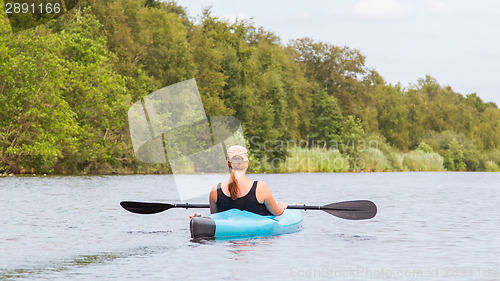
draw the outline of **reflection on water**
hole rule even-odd
[[[140,234],[144,235],[151,234],[168,234],[173,232],[169,230],[166,231],[129,231],[126,233],[133,234]]]
[[[49,273],[56,273],[97,264],[102,264],[113,261],[117,259],[128,257],[135,255],[144,255],[146,252],[142,249],[137,249],[137,251],[132,251],[125,253],[103,253],[92,255],[86,255],[78,256],[73,259],[67,260],[49,262],[45,264],[41,264],[36,266],[12,269],[1,272],[0,279],[21,278],[31,278],[35,275],[41,275]]]
[[[215,245],[217,244],[222,245],[229,250],[227,251],[237,254],[243,254],[248,251],[252,251],[256,246],[261,245],[267,245],[272,243],[275,239],[279,239],[280,236],[273,236],[269,237],[264,237],[242,238],[191,238],[190,242],[195,245]]]
[[[418,278],[425,280],[500,280],[496,249],[500,248],[500,239],[497,229],[500,224],[500,173],[363,173],[359,174],[304,174],[250,175],[251,179],[265,180],[278,200],[316,205],[356,199],[368,199],[376,203],[379,211],[376,218],[366,221],[352,221],[339,219],[324,212],[304,211],[303,229],[299,232],[281,236],[263,238],[195,241],[190,239],[188,217],[192,210],[173,209],[154,215],[137,215],[125,211],[118,205],[121,200],[178,202],[175,187],[168,176],[46,177],[12,177],[0,179],[0,279],[61,280],[85,279],[112,280],[147,280],[200,279],[245,280],[258,278],[293,279],[302,280],[300,274],[327,269],[328,275],[319,275],[316,279],[331,280],[334,273],[345,272],[350,268],[361,268],[366,272],[428,269],[443,275]],[[459,278],[444,275],[452,267],[464,271],[467,267],[480,270]],[[343,280],[386,280],[387,276],[371,274],[337,278]],[[189,203],[206,203],[206,195]],[[412,277],[400,276],[394,280],[416,280]],[[200,211],[204,215],[208,214],[208,209]]]
[[[334,234],[335,238],[340,239],[346,242],[355,243],[361,241],[373,240],[377,238],[373,236],[367,236],[351,235],[347,236],[344,234]]]
[[[241,257],[246,255],[249,252],[254,251],[256,246],[260,246],[267,245],[271,244],[276,238],[277,240],[277,236],[272,236],[274,237],[264,238],[257,238],[237,240],[228,241],[225,246],[230,249],[229,251]]]

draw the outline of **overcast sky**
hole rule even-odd
[[[231,0],[176,0],[179,4],[187,8],[190,16],[196,17],[200,15],[203,7],[212,6],[212,15],[234,20],[236,18],[244,19],[252,18],[255,24],[278,34],[285,43],[292,39],[307,37],[339,45],[344,45],[358,49],[367,57],[367,65],[377,70],[390,84],[400,82],[404,87],[427,75],[431,75],[442,85],[450,85],[455,91],[464,95],[475,92],[485,101],[492,101],[500,105],[500,1],[495,0],[324,0],[297,1],[293,0],[255,0],[251,1]]]

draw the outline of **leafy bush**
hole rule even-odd
[[[418,146],[416,150],[422,151],[426,153],[430,153],[434,152],[433,148],[428,144],[426,142],[422,141]]]
[[[450,143],[445,155],[444,160],[444,165],[447,170],[454,171],[461,171],[465,169],[466,165],[464,161],[465,157],[464,155],[463,146],[459,144],[456,140],[457,139],[453,139]]]

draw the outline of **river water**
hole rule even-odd
[[[118,203],[123,200],[162,202],[177,202],[177,192],[169,175],[54,177],[15,177],[0,178],[0,279],[55,280],[250,280],[269,278],[281,280],[500,280],[500,173],[439,173],[335,173],[313,174],[253,174],[248,178],[266,181],[278,200],[316,205],[348,200],[367,199],[377,203],[379,213],[375,218],[365,221],[352,221],[340,219],[321,211],[305,211],[302,231],[296,233],[274,237],[232,241],[191,241],[189,235],[189,216],[194,210],[173,209],[154,215],[136,215],[123,210]],[[188,201],[206,203],[205,196]],[[208,210],[197,211],[208,215]]]

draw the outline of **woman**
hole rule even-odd
[[[282,202],[276,203],[268,186],[262,181],[252,181],[246,177],[246,172],[249,163],[247,149],[241,146],[232,146],[227,151],[227,165],[231,172],[231,176],[229,180],[213,186],[209,196],[210,208],[211,213],[222,212],[233,208],[249,211],[261,215],[273,215],[277,216],[282,214],[284,210],[288,207],[288,203]]]

